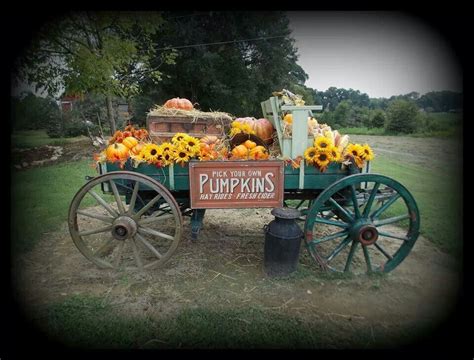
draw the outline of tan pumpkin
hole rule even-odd
[[[273,141],[273,134],[274,130],[273,126],[270,121],[264,118],[256,119],[252,117],[247,117],[243,118],[236,118],[235,121],[245,124],[248,124],[255,133],[255,135],[262,139],[266,144],[271,144]]]
[[[192,104],[189,100],[185,98],[181,98],[177,97],[178,98],[173,98],[166,101],[164,105],[165,108],[171,108],[185,110],[190,110],[194,109]]]
[[[138,140],[134,137],[130,136],[128,137],[126,137],[122,142],[128,149],[132,149],[133,148],[138,144]]]
[[[217,136],[211,135],[206,135],[200,139],[200,143],[211,145],[213,144],[217,145],[222,142],[221,141]]]
[[[107,160],[112,162],[116,161],[125,160],[129,157],[129,150],[126,146],[121,143],[115,143],[113,144],[108,146],[106,150],[106,156]]]

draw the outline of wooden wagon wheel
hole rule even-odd
[[[84,256],[101,268],[151,269],[163,265],[169,259],[176,249],[181,238],[182,226],[182,219],[179,207],[170,193],[162,184],[147,176],[137,173],[126,171],[115,171],[94,178],[87,183],[77,192],[70,206],[68,219],[70,234],[76,246]],[[129,206],[124,200],[126,193],[129,200]]]
[[[307,216],[305,224],[305,239],[306,245],[313,259],[324,269],[340,272],[360,273],[365,272],[389,272],[399,265],[412,249],[418,237],[420,224],[419,212],[415,200],[406,188],[398,182],[386,176],[374,174],[356,174],[344,178],[336,182],[322,192],[315,200]],[[330,218],[323,215],[329,212],[337,215]]]

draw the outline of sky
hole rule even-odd
[[[327,12],[305,11],[305,12],[287,12],[299,57],[298,63],[309,76],[306,86],[322,91],[332,86],[357,90],[367,94],[371,97],[387,97],[416,91],[422,94],[431,91],[447,90],[462,91],[462,69],[453,53],[451,46],[440,33],[422,20],[403,13],[391,12]]]

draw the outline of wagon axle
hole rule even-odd
[[[137,224],[131,217],[125,216],[119,216],[114,222],[112,229],[112,236],[117,240],[125,240],[132,237],[136,234],[137,230]]]

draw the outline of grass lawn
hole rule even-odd
[[[30,130],[26,131],[15,131],[11,136],[11,144],[12,148],[29,148],[41,146],[46,145],[62,145],[68,142],[72,142],[78,139],[76,138],[50,138],[47,134],[45,130]]]

